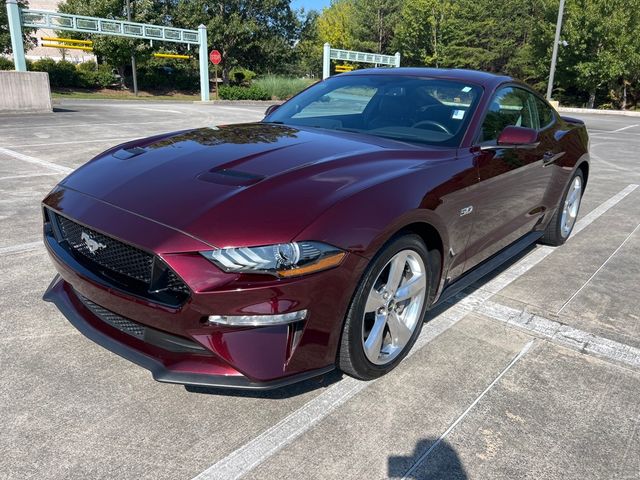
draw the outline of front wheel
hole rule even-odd
[[[430,294],[432,274],[428,251],[421,238],[413,234],[408,234],[391,241],[371,262],[360,283],[350,306],[344,325],[338,359],[338,367],[351,376],[365,380],[374,379],[392,370],[406,355],[413,345],[421,329]]]
[[[582,197],[584,190],[584,177],[581,170],[577,170],[569,183],[567,190],[547,227],[541,240],[542,243],[553,246],[558,246],[564,244],[569,237],[574,227],[578,215]]]

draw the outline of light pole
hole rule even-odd
[[[138,95],[137,77],[137,73],[135,55],[132,54],[131,58],[132,76],[133,83],[134,95]],[[130,0],[126,0],[127,20],[131,22],[131,13]]]
[[[563,16],[565,0],[560,0],[559,10],[558,15],[556,27],[555,36],[552,53],[552,57],[548,84],[546,98],[550,101],[552,97],[553,84],[557,59],[558,49],[560,41],[560,36],[562,25]]]

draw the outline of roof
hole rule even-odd
[[[402,67],[400,68],[377,68],[361,69],[342,74],[343,75],[364,75],[368,74],[383,75],[392,75],[417,76],[465,81],[482,85],[494,85],[506,82],[513,81],[512,77],[494,74],[492,73],[474,70],[457,69],[424,68]]]

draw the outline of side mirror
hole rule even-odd
[[[265,117],[269,115],[279,108],[281,106],[278,104],[273,104],[275,105],[271,105],[266,109],[265,113]]]
[[[533,147],[538,145],[538,132],[535,130],[530,128],[515,126],[507,126],[500,134],[497,140],[498,147]]]

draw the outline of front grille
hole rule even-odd
[[[210,353],[202,346],[186,338],[170,334],[138,323],[115,313],[93,302],[76,291],[75,294],[85,307],[94,315],[103,322],[124,333],[150,344],[172,352],[187,353],[195,353],[201,355],[210,355]]]
[[[53,225],[53,233],[59,245],[72,255],[75,260],[104,283],[129,293],[173,306],[181,305],[190,295],[189,288],[159,257],[80,224],[60,214],[47,209],[46,216]]]
[[[65,217],[55,214],[63,238],[73,250],[101,266],[118,273],[146,283],[150,283],[152,266],[154,257],[150,254],[83,226]],[[90,251],[90,246],[95,249]]]

